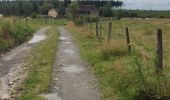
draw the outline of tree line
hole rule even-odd
[[[53,8],[57,10],[61,16],[65,15],[65,8],[73,1],[69,0],[1,0],[0,3],[0,14],[2,14],[8,16],[12,15],[19,16],[29,16],[37,14],[40,15],[45,15],[47,14],[49,10]],[[112,6],[114,8],[119,8],[123,6],[123,2],[122,1],[106,0],[78,0],[79,4],[90,5],[94,5],[99,9],[104,6],[108,4],[109,1],[110,6]]]
[[[98,8],[102,7],[109,3],[113,8],[121,8],[123,6],[123,2],[122,1],[108,0],[79,0],[79,2],[78,0],[79,4],[92,5],[94,5]]]
[[[58,0],[4,0],[6,1],[2,0],[4,1],[0,1],[0,13],[6,15],[14,15],[18,16],[23,15],[40,14],[47,14],[49,10],[53,8],[59,11],[59,13],[64,14],[65,10],[65,7],[64,2],[62,2]]]

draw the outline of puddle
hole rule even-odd
[[[58,97],[57,93],[53,93],[55,94],[48,94],[44,96],[47,100],[63,100],[59,97]]]
[[[73,55],[74,53],[74,51],[72,50],[67,49],[65,50],[64,51],[64,52],[70,55]]]
[[[32,39],[28,42],[30,44],[39,42],[45,39],[47,37],[44,35],[34,35]]]
[[[59,40],[61,41],[68,40],[68,38],[64,37],[60,37]]]
[[[76,65],[72,65],[68,67],[64,67],[63,70],[64,72],[71,73],[79,73],[84,71],[84,69]]]
[[[73,42],[69,42],[65,41],[64,44],[71,44]]]

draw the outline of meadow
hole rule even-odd
[[[119,100],[169,100],[170,92],[170,64],[169,59],[170,61],[169,40],[170,24],[168,23],[170,19],[124,19],[120,20],[104,20],[98,22],[103,26],[99,28],[100,39],[95,37],[96,27],[96,23],[92,23],[92,25],[88,24],[81,26],[77,26],[70,22],[67,27],[72,33],[74,35],[76,43],[79,45],[82,57],[89,62],[91,71],[98,77],[100,84],[101,90],[103,94],[102,96],[103,100],[114,100],[112,99]],[[163,60],[163,70],[160,75],[155,72],[157,60],[156,56],[157,30],[158,28],[162,29],[163,33],[163,49],[164,53]],[[132,50],[130,54],[128,51],[128,47],[126,41],[125,27],[129,27],[130,43]],[[108,28],[110,21],[112,22],[112,37],[110,43],[107,42]]]

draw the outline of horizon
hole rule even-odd
[[[120,0],[125,4],[124,7],[125,9],[129,9],[136,10],[136,9],[143,10],[170,10],[170,5],[169,7],[170,3],[170,0]]]

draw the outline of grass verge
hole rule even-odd
[[[41,96],[39,95],[41,94],[48,91],[49,90],[52,74],[52,67],[55,60],[55,55],[57,48],[58,39],[57,39],[59,34],[57,28],[55,27],[51,28],[50,28],[48,32],[48,39],[42,42],[37,46],[34,48],[33,49],[28,59],[27,65],[26,66],[29,70],[28,69],[28,74],[27,78],[24,83],[23,86],[23,90],[21,94],[18,99],[21,100],[43,100],[45,99]]]
[[[164,75],[160,76],[156,74],[155,73],[154,59],[149,57],[146,51],[142,49],[140,49],[136,46],[132,48],[132,52],[131,54],[127,52],[127,48],[125,42],[119,39],[113,39],[110,44],[107,44],[107,42],[100,42],[96,39],[94,34],[90,34],[85,30],[80,27],[77,27],[72,24],[68,24],[67,28],[68,28],[75,38],[75,40],[78,45],[80,49],[81,56],[90,63],[92,72],[97,76],[99,81],[102,94],[102,100],[168,100],[170,91],[169,85],[170,81],[168,77],[169,74],[164,73]]]
[[[38,29],[34,26],[36,25],[32,25],[30,24],[24,23],[20,20],[16,20],[15,24],[12,20],[13,19],[8,18],[10,19],[6,18],[0,18],[0,53],[2,53],[8,50],[13,47],[15,47],[15,46],[20,44],[28,40],[32,35],[32,33],[36,31]]]

